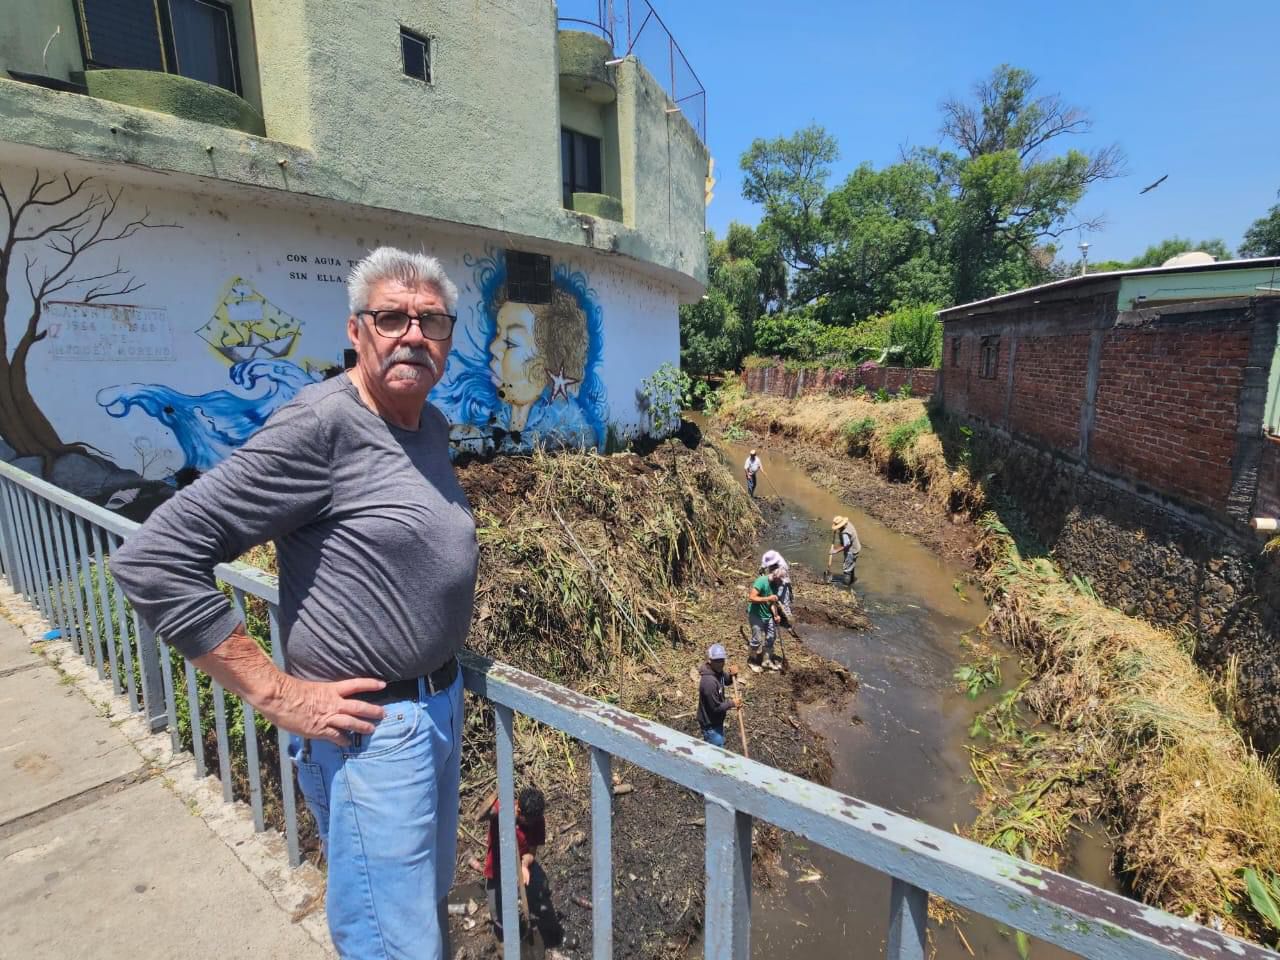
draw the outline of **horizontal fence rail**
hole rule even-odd
[[[609,960],[613,947],[612,761],[620,758],[703,796],[705,808],[705,955],[716,960],[745,960],[749,956],[752,824],[763,820],[885,874],[891,889],[887,960],[924,960],[929,893],[1086,958],[1148,960],[1275,960],[1278,954],[737,755],[515,668],[466,653],[460,656],[467,691],[491,703],[495,716],[503,924],[505,931],[519,931],[515,821],[515,714],[522,714],[581,741],[590,758],[593,957]],[[270,829],[269,807],[287,838],[290,864],[300,863],[298,809],[285,732],[272,728],[267,739],[258,739],[258,720],[249,706],[182,662],[141,624],[109,574],[108,559],[137,524],[0,462],[0,569],[8,580],[156,732],[168,730],[176,751],[190,749],[199,776],[217,775],[226,801],[248,803],[256,830]],[[215,570],[239,613],[257,626],[276,663],[283,667],[276,578],[240,563]],[[273,781],[265,784],[262,747],[274,744]],[[506,957],[519,959],[521,937],[506,936]],[[205,756],[207,727],[217,755],[215,765]]]

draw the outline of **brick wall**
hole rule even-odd
[[[1111,330],[1104,335],[1099,372],[1094,432],[1089,452],[1091,464],[1217,513],[1223,509],[1231,486],[1241,390],[1250,349],[1250,326],[1237,317],[1159,327]]]
[[[1008,426],[1010,430],[1035,439],[1051,448],[1074,452],[1079,446],[1081,411],[1085,396],[1090,340],[1088,333],[1060,336],[1018,337]]]
[[[862,373],[856,368],[818,368],[788,371],[781,362],[771,367],[747,368],[743,373],[743,380],[750,393],[792,398],[804,395],[851,392],[861,386],[873,393],[881,388],[895,394],[905,385],[910,386],[913,396],[927,399],[936,391],[938,374],[937,369],[880,367]]]

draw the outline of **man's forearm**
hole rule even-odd
[[[284,676],[253,638],[248,635],[241,623],[227,639],[208,653],[193,659],[192,663],[199,669],[205,672],[225,688],[242,697],[257,709],[261,708],[279,697],[281,682]]]

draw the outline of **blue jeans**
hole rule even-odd
[[[438,694],[384,704],[385,715],[372,734],[357,737],[344,749],[326,741],[291,738],[290,754],[296,767],[299,786],[316,821],[328,863],[327,916],[333,943],[343,960],[442,960],[445,945],[436,911],[453,883],[457,843],[463,696],[461,670],[453,685]]]
[[[720,747],[724,747],[726,742],[723,729],[707,728],[702,730],[702,736],[705,741],[713,745]]]

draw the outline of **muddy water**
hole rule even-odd
[[[981,594],[962,581],[965,571],[821,488],[803,471],[791,468],[779,452],[761,448],[765,473],[755,493],[784,500],[783,519],[757,553],[770,548],[820,574],[825,568],[831,518],[839,513],[852,518],[864,546],[853,590],[862,598],[874,628],[855,633],[835,628],[801,630],[812,649],[854,670],[862,682],[856,699],[841,711],[819,705],[804,718],[830,741],[835,764],[832,787],[946,830],[972,822],[976,789],[969,781],[968,727],[975,714],[995,699],[996,691],[974,703],[958,692],[951,674],[967,658],[960,641],[988,615]],[[882,952],[887,925],[889,878],[789,836],[782,853],[783,876],[768,890],[757,890],[753,912],[752,947],[753,957],[802,957],[814,960]],[[1017,960],[1013,938],[986,920],[965,922],[962,933],[976,956]],[[1073,873],[1090,882],[1114,889],[1108,874],[1110,854],[1105,842],[1087,837],[1080,841]],[[952,928],[934,933],[939,960],[967,960],[969,954]],[[735,469],[746,459],[746,446],[719,442]],[[1066,956],[1039,943],[1032,949],[1035,960]],[[1006,681],[1014,681],[1015,659],[1004,663]],[[805,586],[796,582],[798,600]]]

